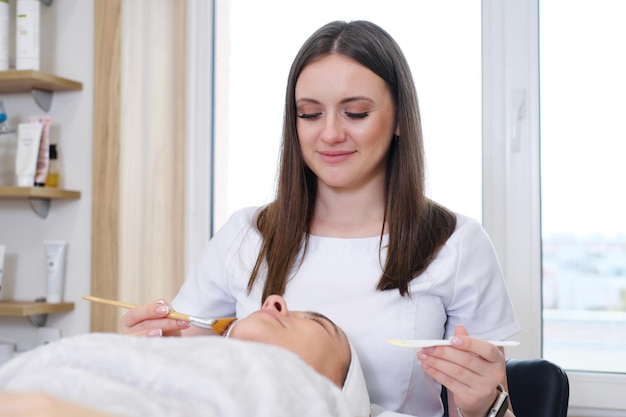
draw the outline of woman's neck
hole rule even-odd
[[[343,191],[322,186],[318,188],[316,205],[310,233],[319,236],[346,238],[358,238],[379,236],[383,230],[384,212],[384,193],[376,190]]]

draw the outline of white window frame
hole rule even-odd
[[[192,269],[213,233],[211,225],[212,214],[213,152],[213,122],[214,34],[214,0],[187,0],[187,39],[186,92],[185,96],[186,116],[185,161],[185,232],[184,236],[185,250],[184,270],[186,275]]]
[[[542,320],[541,289],[540,171],[539,148],[539,0],[483,0],[483,193],[484,226],[494,241],[523,331],[519,336],[521,346],[507,353],[518,357],[541,357]],[[623,416],[626,409],[626,376],[614,374],[568,372],[570,383],[570,415],[602,417]]]
[[[511,357],[541,357],[541,281],[539,143],[538,0],[483,0],[483,195],[484,225],[492,238],[500,259],[520,322],[523,328],[519,336],[522,345],[508,352]],[[215,0],[187,0],[188,17],[187,157],[185,235],[186,271],[190,270],[213,232],[211,228],[212,122],[207,116],[213,113],[213,22]],[[568,372],[570,383],[570,415],[596,417],[621,417],[626,409],[626,376],[607,374]]]

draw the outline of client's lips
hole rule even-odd
[[[268,315],[277,321],[282,327],[286,327],[285,325],[281,319],[280,314],[273,310],[261,309],[254,313],[255,314],[264,314]]]

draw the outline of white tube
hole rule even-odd
[[[47,274],[47,290],[46,301],[49,303],[59,303],[63,301],[64,279],[65,262],[66,242],[64,241],[44,241],[47,266],[46,270]]]
[[[42,134],[41,134],[36,170],[34,181],[34,185],[42,187],[45,186],[46,180],[48,173],[50,161],[49,146],[49,142],[51,118],[50,116],[30,116],[30,123],[37,122],[42,123]]]
[[[6,246],[1,244],[0,245],[0,301],[2,298],[2,282],[3,278],[4,262],[6,250]]]
[[[40,141],[41,139],[42,123],[20,123],[18,126],[18,139],[15,170],[16,168],[17,185],[21,187],[32,187],[34,183]]]

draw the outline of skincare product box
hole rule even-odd
[[[41,123],[36,122],[34,123],[20,123],[18,126],[18,140],[16,156],[15,172],[17,180],[17,186],[22,187],[32,187],[35,181],[35,177],[40,146],[41,135],[43,126]]]
[[[16,5],[16,70],[39,70],[40,64],[40,0],[17,0]]]
[[[0,71],[5,71],[9,69],[9,4],[9,0],[0,0]]]

